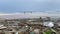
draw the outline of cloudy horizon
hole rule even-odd
[[[27,17],[25,16],[30,17],[43,16],[59,16],[60,18],[59,14],[60,16],[60,0],[0,0],[0,16],[2,16],[7,17],[5,16],[9,17],[7,16],[11,17],[9,16],[14,17],[18,16],[25,17],[23,16]],[[26,12],[25,14],[23,13]],[[32,10],[32,14],[31,12]]]
[[[58,13],[54,14],[56,13],[52,14],[54,13],[50,14],[52,13],[48,14],[50,13],[38,12],[35,12],[31,13],[2,13],[0,14],[0,18],[11,19],[12,19],[16,18],[14,19],[19,18],[35,18],[44,17],[60,17],[59,14],[60,16],[60,12],[58,15]]]

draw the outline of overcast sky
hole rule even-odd
[[[0,12],[7,13],[11,13],[9,12],[13,13],[11,12],[16,12],[29,11],[60,11],[60,0],[0,0]]]

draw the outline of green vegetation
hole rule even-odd
[[[53,32],[57,33],[56,32],[55,30],[51,28],[52,29],[50,29],[42,33],[45,34],[51,34]]]

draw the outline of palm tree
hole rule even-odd
[[[24,14],[26,13],[25,11]]]
[[[31,11],[31,13],[32,13],[32,12]]]

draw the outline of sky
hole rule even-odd
[[[3,16],[7,15],[7,18],[8,16],[10,17],[11,16],[11,17],[16,17],[17,16],[18,17],[18,16],[23,16],[24,17],[25,16],[26,17],[26,16],[29,17],[30,16],[30,17],[32,16],[35,17],[35,16],[59,16],[60,15],[60,0],[0,0],[0,17]],[[26,12],[29,13],[29,14],[24,14],[22,12],[24,12],[24,11]],[[29,12],[32,11],[33,12],[33,14],[30,14]],[[36,12],[38,12],[37,14]],[[9,15],[11,15],[9,16]],[[17,16],[17,15],[19,15]]]
[[[43,11],[41,12],[46,11],[60,11],[60,0],[0,0],[0,13],[10,13],[19,12],[28,11],[26,12],[31,11]]]

